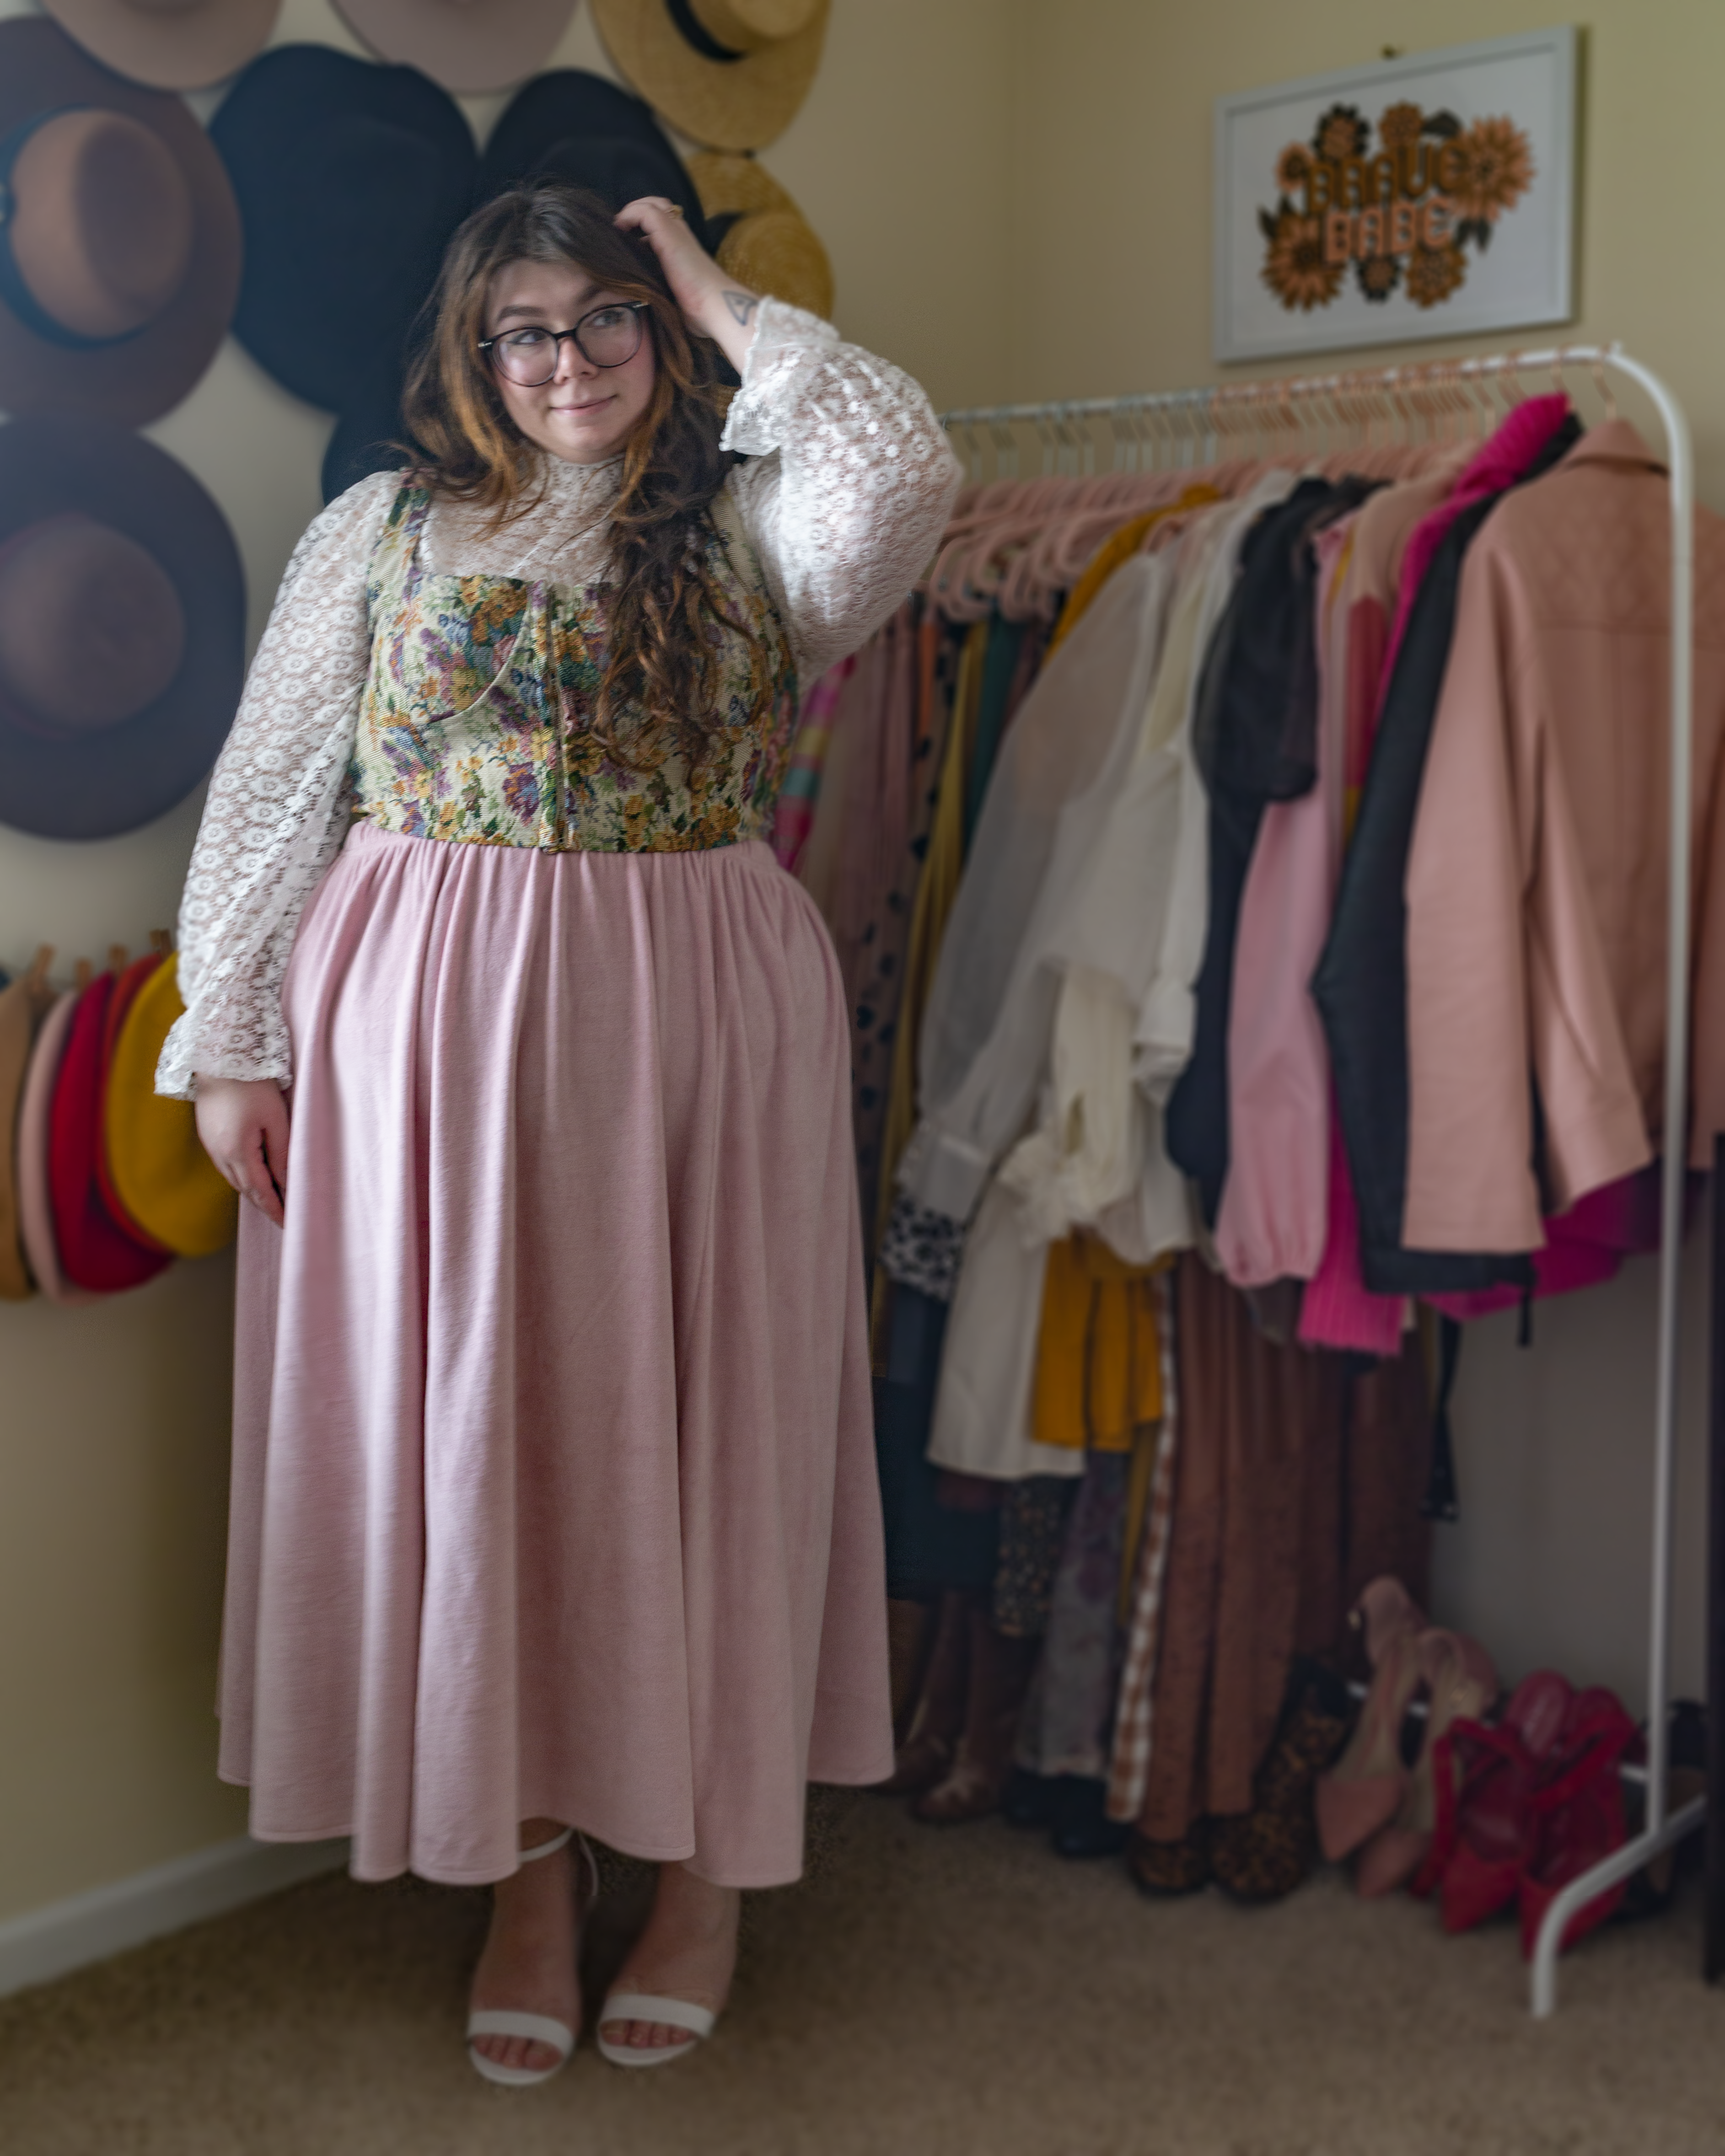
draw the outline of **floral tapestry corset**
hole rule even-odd
[[[796,673],[787,637],[753,552],[721,494],[715,501],[707,564],[732,621],[746,624],[758,646],[729,622],[711,621],[719,687],[706,759],[692,773],[679,752],[641,770],[617,763],[593,733],[591,721],[606,663],[607,590],[487,575],[434,575],[424,567],[421,540],[432,500],[426,488],[408,485],[399,491],[372,560],[366,594],[372,651],[348,776],[356,815],[408,836],[560,850],[663,851],[707,850],[769,834],[773,808],[790,755],[796,721]]]

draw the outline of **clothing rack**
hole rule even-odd
[[[1643,1830],[1563,1890],[1551,1903],[1538,1935],[1530,1974],[1531,2013],[1542,2020],[1556,2010],[1558,1943],[1572,1916],[1700,1825],[1707,1809],[1705,1797],[1670,1812],[1666,1732],[1670,1698],[1670,1639],[1681,1246],[1688,1105],[1691,811],[1693,719],[1693,450],[1686,413],[1660,376],[1614,343],[1549,348],[1317,376],[1276,377],[1118,397],[963,408],[942,414],[942,424],[976,452],[978,435],[988,431],[999,478],[1019,476],[1014,428],[1034,427],[1041,441],[1044,473],[1095,471],[1098,424],[1107,425],[1117,470],[1179,469],[1213,463],[1240,437],[1282,439],[1286,450],[1319,433],[1368,446],[1374,426],[1433,430],[1479,408],[1494,384],[1516,397],[1522,373],[1547,373],[1560,387],[1567,369],[1586,368],[1610,406],[1608,372],[1636,383],[1657,412],[1666,441],[1671,526],[1670,855],[1668,890],[1666,1061],[1659,1285],[1652,1442],[1652,1537],[1648,1645],[1646,1803]],[[981,478],[979,454],[972,455],[972,477]]]

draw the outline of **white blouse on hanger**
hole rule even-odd
[[[1193,1240],[1184,1184],[1162,1144],[1161,1106],[1189,1058],[1207,917],[1208,802],[1190,749],[1191,720],[1205,650],[1233,585],[1240,545],[1259,513],[1292,490],[1293,474],[1271,473],[1243,499],[1199,516],[1177,554],[1134,557],[1114,574],[1071,640],[1075,644],[1129,572],[1162,571],[1153,594],[1158,621],[1146,695],[1122,726],[1126,754],[1110,758],[1078,857],[1084,868],[1039,908],[1024,964],[1048,980],[1053,1014],[1042,1029],[1029,1087],[1046,1070],[1039,1124],[990,1182],[964,1245],[944,1342],[928,1456],[939,1467],[1000,1480],[1082,1472],[1084,1451],[1038,1445],[1030,1430],[1042,1294],[1050,1243],[1079,1224],[1094,1225],[1127,1261],[1141,1264]]]

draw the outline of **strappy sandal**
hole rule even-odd
[[[1408,1778],[1400,1752],[1401,1727],[1422,1677],[1417,1643],[1426,1620],[1399,1581],[1386,1575],[1367,1586],[1350,1618],[1351,1626],[1362,1632],[1374,1676],[1351,1738],[1339,1760],[1316,1782],[1313,1802],[1323,1856],[1332,1863],[1342,1861],[1394,1820],[1405,1796]]]
[[[711,2032],[717,2020],[716,2013],[691,2003],[661,1996],[619,1991],[607,1998],[597,2022],[596,2043],[602,2057],[624,2069],[663,2066],[692,2053]],[[688,2030],[696,2041],[686,2044],[645,2046],[616,2045],[608,2041],[602,2032],[606,2025],[618,2020],[641,2021]]]
[[[476,2072],[495,2085],[519,2088],[538,2086],[560,2072],[576,2046],[576,2031],[553,2017],[511,2009],[472,2010],[465,2026],[470,2059]],[[475,2038],[492,2035],[521,2038],[549,2046],[559,2054],[554,2065],[543,2070],[511,2066],[494,2061],[475,2048]],[[590,1845],[573,1828],[566,1828],[562,1833],[518,1856],[521,1866],[554,1855],[575,1841],[588,1881],[584,1895],[578,1891],[578,1917],[583,1916],[598,1896],[598,1869]]]

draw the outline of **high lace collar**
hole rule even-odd
[[[608,509],[619,488],[624,461],[620,455],[595,465],[576,465],[541,452],[528,477],[529,507],[499,530],[489,530],[489,515],[468,504],[443,501],[433,509],[425,533],[430,566],[439,573],[537,578],[570,583],[589,582],[603,577],[608,552]]]
[[[546,498],[574,505],[608,499],[615,495],[620,484],[624,459],[621,453],[598,465],[576,464],[541,451],[534,461],[533,482],[543,484]]]

